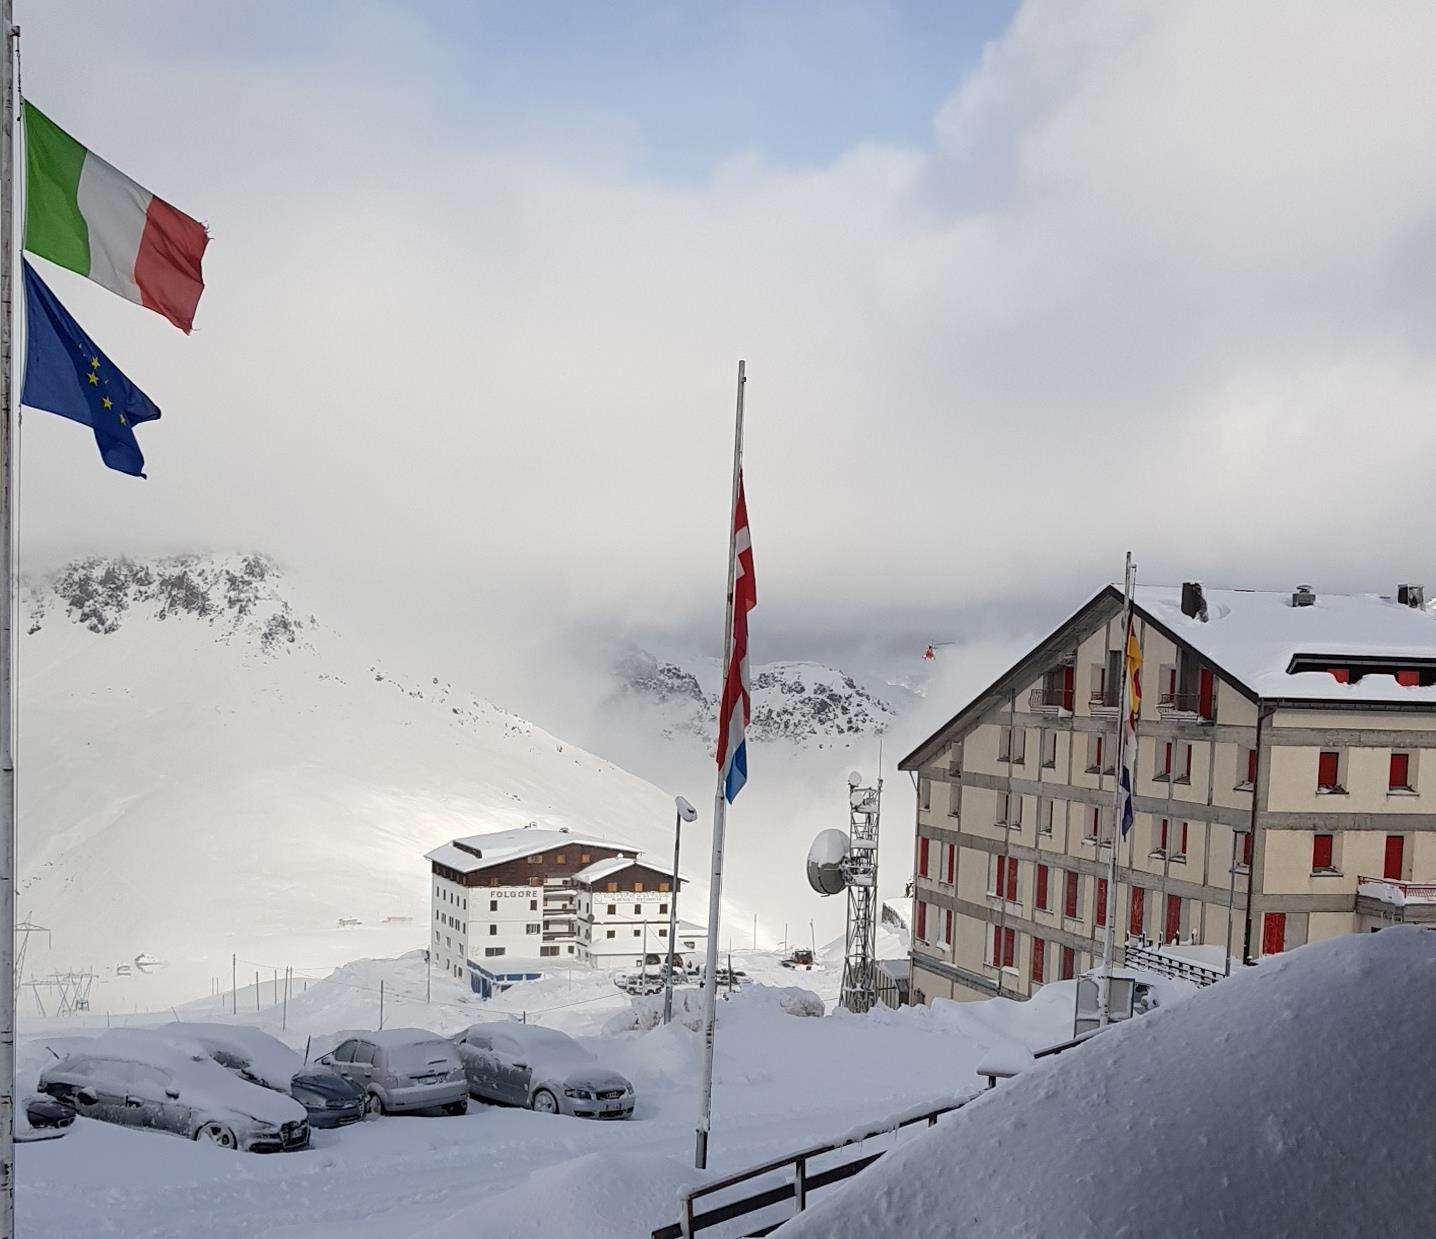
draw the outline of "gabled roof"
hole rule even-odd
[[[1273,703],[1320,704],[1335,708],[1436,706],[1436,686],[1402,686],[1390,674],[1364,674],[1357,683],[1341,684],[1324,670],[1290,672],[1294,659],[1304,655],[1341,665],[1347,660],[1436,665],[1436,618],[1423,609],[1407,607],[1379,594],[1318,594],[1312,606],[1293,607],[1291,593],[1205,588],[1207,620],[1185,616],[1181,609],[1180,586],[1140,586],[1134,591],[1133,613],[1177,644],[1192,651],[1249,700]],[[1122,607],[1122,594],[1115,585],[1107,585],[898,764],[902,770],[916,770],[955,735],[1001,702],[1015,687],[1031,680]]]
[[[531,855],[564,847],[602,847],[637,854],[639,850],[631,845],[555,829],[527,827],[459,838],[425,854],[425,858],[465,874]]]
[[[671,876],[669,872],[647,862],[629,857],[615,857],[596,862],[579,871],[574,877],[574,881],[591,883],[602,880],[627,868],[636,866],[666,877]],[[687,878],[680,874],[679,878],[680,882],[687,882]]]

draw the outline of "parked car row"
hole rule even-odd
[[[164,1131],[225,1148],[259,1152],[298,1150],[309,1146],[311,1128],[337,1128],[373,1115],[436,1111],[452,1116],[466,1113],[470,1096],[494,1103],[521,1106],[543,1113],[599,1118],[628,1118],[635,1107],[633,1086],[571,1038],[554,1030],[518,1023],[496,1022],[474,1026],[450,1038],[416,1027],[351,1034],[312,1064],[271,1035],[250,1027],[181,1022],[157,1028],[111,1030],[93,1037],[61,1038],[49,1046],[57,1059],[39,1075],[40,1097],[30,1099],[29,1124],[61,1134],[76,1114],[112,1123]]]

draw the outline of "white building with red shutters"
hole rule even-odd
[[[1211,590],[1189,585],[1137,588],[1133,617],[1143,656],[1143,707],[1138,725],[1134,826],[1119,846],[1117,889],[1109,894],[1122,597],[1113,586],[1102,591],[900,763],[917,776],[912,982],[913,999],[1029,996],[1046,981],[1069,978],[1099,961],[1108,913],[1118,917],[1119,960],[1124,939],[1201,945],[1249,961],[1312,941],[1401,921],[1436,923],[1436,623],[1415,586],[1391,596]]]

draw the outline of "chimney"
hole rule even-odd
[[[1292,595],[1292,607],[1308,607],[1314,605],[1317,597],[1309,585],[1299,585]]]
[[[1181,603],[1181,611],[1186,617],[1198,619],[1202,622],[1206,622],[1208,617],[1207,607],[1202,587],[1199,582],[1184,582],[1182,586]]]
[[[1424,596],[1424,585],[1401,584],[1397,588],[1397,600],[1400,605],[1406,606],[1416,609],[1423,609],[1425,605]]]

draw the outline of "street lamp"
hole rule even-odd
[[[674,957],[677,917],[677,908],[680,882],[679,873],[679,860],[681,833],[681,826],[684,822],[691,823],[697,819],[697,812],[693,805],[679,794],[675,799],[676,812],[675,825],[675,840],[669,918],[667,963],[665,974],[663,1020],[664,1026],[671,1021],[673,977],[675,963]]]

